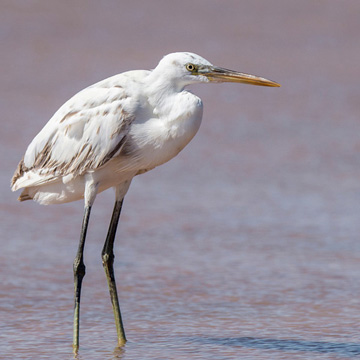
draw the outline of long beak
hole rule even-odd
[[[270,80],[260,77],[253,75],[243,73],[218,67],[210,66],[199,70],[200,74],[207,77],[211,82],[232,82],[248,84],[262,86],[276,87],[280,87],[280,84]]]

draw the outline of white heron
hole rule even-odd
[[[194,83],[231,82],[277,87],[281,85],[267,79],[214,66],[202,57],[188,52],[177,52],[165,56],[152,71],[141,70],[124,72],[101,81],[82,90],[62,105],[29,145],[13,176],[11,184],[13,192],[23,187],[19,200],[34,200],[41,204],[59,204],[84,199],[84,213],[78,251],[73,264],[75,296],[73,345],[76,352],[79,346],[79,325],[81,285],[85,272],[83,253],[90,212],[97,194],[111,187],[115,188],[115,204],[108,232],[102,252],[102,259],[108,283],[115,320],[119,345],[125,344],[126,340],[118,299],[113,268],[114,255],[113,250],[115,235],[124,197],[134,176],[144,173],[172,159],[186,146],[198,131],[202,118],[203,106],[200,98],[183,88]]]

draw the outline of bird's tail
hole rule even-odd
[[[28,194],[27,188],[25,188],[22,192],[18,198],[18,200],[22,202],[23,201],[30,200],[34,199]]]

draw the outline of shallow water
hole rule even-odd
[[[0,31],[3,41],[1,95],[2,126],[0,150],[2,168],[1,180],[0,327],[0,359],[71,359],[73,295],[72,262],[76,252],[82,214],[82,202],[58,206],[41,207],[31,202],[19,203],[9,189],[9,180],[28,143],[57,108],[76,91],[95,81],[128,69],[154,67],[163,54],[178,50],[193,50],[218,65],[264,76],[282,83],[281,89],[238,86],[234,84],[192,87],[205,103],[204,121],[197,137],[175,160],[134,180],[125,201],[117,238],[115,268],[121,306],[128,342],[123,349],[116,349],[116,332],[100,255],[113,205],[112,190],[98,196],[93,210],[85,252],[87,274],[84,280],[82,297],[79,359],[350,359],[360,357],[360,297],[359,272],[360,196],[359,49],[358,42],[360,4],[356,1],[295,1],[247,2],[227,1],[225,7],[216,1],[146,2],[134,1],[78,2],[70,7],[64,3],[4,1],[0,6]]]

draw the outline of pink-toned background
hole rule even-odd
[[[76,252],[83,207],[81,202],[59,206],[42,207],[32,202],[18,203],[16,194],[10,192],[9,181],[28,144],[59,106],[80,89],[105,77],[130,69],[153,68],[164,54],[175,51],[190,51],[198,53],[217,65],[270,78],[283,84],[280,90],[231,84],[194,86],[192,90],[202,97],[205,105],[204,120],[199,133],[189,146],[173,161],[134,180],[125,202],[116,245],[116,272],[122,311],[129,341],[123,351],[115,349],[115,328],[100,254],[113,204],[112,190],[101,194],[95,204],[85,251],[87,270],[83,288],[80,359],[348,359],[360,356],[360,242],[360,85],[359,0],[320,0],[222,1],[208,0],[100,1],[5,1],[0,2],[0,55],[1,161],[0,223],[1,239],[0,266],[0,359],[71,359],[73,289],[72,262]]]

